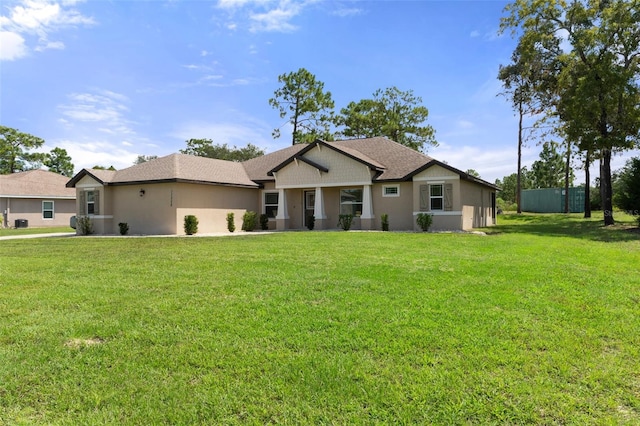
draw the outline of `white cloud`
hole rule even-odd
[[[0,34],[0,61],[5,60],[10,61],[18,59],[27,55],[27,49],[25,45],[25,39],[17,33],[8,31],[2,31]]]
[[[7,8],[8,14],[0,16],[0,24],[7,34],[2,36],[2,44],[0,60],[14,60],[26,55],[31,45],[35,51],[43,51],[49,49],[63,49],[65,44],[61,41],[50,41],[49,36],[65,28],[95,25],[94,19],[83,15],[77,10],[73,8],[78,2],[69,0],[58,2],[51,0],[22,0],[14,6]]]
[[[228,21],[223,26],[230,30],[235,30],[241,26],[248,28],[252,32],[293,32],[299,28],[291,22],[298,15],[308,6],[316,2],[316,0],[306,0],[302,1],[292,0],[262,0],[258,1],[244,0],[219,0],[217,4],[217,8],[225,11],[229,14]],[[344,9],[345,14],[355,14],[358,9]]]
[[[364,13],[364,10],[359,8],[351,8],[339,7],[339,8],[331,12],[331,14],[340,17],[344,17],[355,16],[360,15]]]

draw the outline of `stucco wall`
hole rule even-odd
[[[389,218],[389,228],[391,231],[398,230],[409,230],[413,229],[413,182],[399,182],[399,197],[383,197],[383,186],[396,185],[396,183],[392,183],[376,184],[372,186],[372,194],[373,210],[375,218],[374,222],[375,224],[374,229],[379,230],[382,228],[381,221],[381,214],[388,214]]]
[[[195,215],[199,220],[198,233],[223,232],[228,232],[226,218],[228,213],[234,212],[236,232],[241,230],[243,214],[247,211],[253,211],[259,214],[259,189],[220,186],[212,185],[184,184],[175,184],[173,195],[174,206],[177,206],[175,224],[177,234],[183,234],[184,216],[189,215]]]
[[[494,225],[495,221],[492,216],[492,204],[491,195],[494,191],[489,188],[466,181],[461,181],[461,191],[463,199],[463,229],[468,230],[474,228],[489,226]]]

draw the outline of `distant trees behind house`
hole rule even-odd
[[[37,152],[32,151],[41,148],[45,142],[42,138],[5,126],[0,126],[0,174],[7,174],[41,168],[44,165],[52,172],[60,174],[69,177],[73,176],[74,168],[72,160],[65,149],[55,147],[49,153]]]
[[[395,87],[376,90],[371,98],[366,98],[359,101],[352,101],[337,114],[333,110],[335,105],[330,91],[324,91],[324,83],[316,79],[316,75],[301,67],[298,71],[280,75],[277,80],[283,85],[274,92],[274,97],[269,100],[269,104],[279,112],[280,118],[286,119],[285,124],[290,124],[292,128],[292,144],[303,143],[310,143],[319,138],[326,140],[333,140],[337,137],[360,138],[383,136],[416,150],[425,150],[430,146],[437,146],[434,128],[427,124],[428,109],[422,105],[422,99],[414,94],[412,90],[402,91]],[[273,138],[281,137],[281,127],[273,131]]]
[[[187,148],[180,150],[181,153],[217,159],[240,162],[244,161],[264,155],[265,151],[249,143],[246,147],[237,148],[236,146],[230,147],[226,144],[214,144],[212,139],[190,139],[186,142]]]

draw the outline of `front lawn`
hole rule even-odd
[[[9,236],[27,235],[36,234],[61,233],[73,233],[76,231],[74,229],[68,226],[61,226],[59,227],[38,227],[16,228],[0,228],[0,237]]]
[[[640,234],[622,228],[602,228],[596,219],[587,223],[564,215],[501,216],[491,235],[353,232],[294,232],[230,238],[55,238],[0,241],[0,424],[420,424],[639,424],[640,415]]]

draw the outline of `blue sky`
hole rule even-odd
[[[267,102],[279,85],[277,76],[305,67],[331,92],[338,110],[351,102],[371,97],[375,90],[395,86],[421,97],[430,112],[428,123],[435,127],[439,148],[429,148],[427,154],[463,170],[474,168],[489,182],[516,171],[517,121],[507,101],[497,95],[502,88],[496,77],[499,65],[508,63],[515,41],[508,35],[499,36],[497,32],[505,1],[259,1],[237,0],[201,1],[148,1],[8,0],[0,5],[0,123],[41,137],[46,140],[45,151],[61,146],[71,155],[77,170],[95,165],[129,167],[138,155],[166,155],[184,148],[187,138],[205,138],[239,147],[251,143],[271,152],[290,145],[287,125],[282,130],[282,137],[274,140],[270,133],[284,122]],[[524,151],[525,166],[537,159],[541,147],[531,144]],[[615,157],[612,167],[618,168],[635,152]]]

